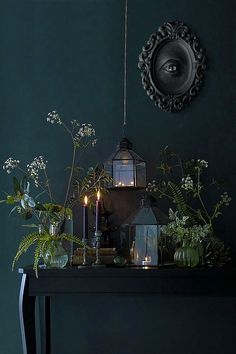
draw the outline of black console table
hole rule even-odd
[[[44,319],[44,330],[42,346],[42,354],[50,354],[51,350],[50,325],[50,297],[59,294],[80,294],[85,293],[96,294],[100,293],[127,294],[159,295],[202,296],[236,296],[236,268],[216,269],[188,269],[164,268],[160,269],[152,268],[147,269],[137,268],[91,268],[79,269],[75,268],[55,269],[39,269],[39,279],[36,278],[32,267],[19,268],[19,273],[22,274],[22,278],[19,299],[19,309],[21,330],[23,349],[23,354],[36,354],[35,304],[35,300],[37,296],[44,296],[44,314],[42,314]]]

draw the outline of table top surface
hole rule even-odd
[[[170,278],[175,277],[179,278],[188,277],[195,277],[199,278],[206,277],[227,277],[236,278],[236,267],[232,267],[206,268],[202,267],[190,268],[179,268],[175,266],[151,267],[137,267],[133,266],[119,267],[109,266],[111,267],[85,267],[79,268],[75,266],[71,267],[66,267],[61,269],[55,268],[39,268],[38,270],[39,276],[44,277],[106,277],[141,277]],[[18,273],[31,275],[35,275],[35,273],[32,266],[30,265],[18,269]]]
[[[70,294],[88,293],[93,294],[103,293],[118,294],[141,294],[178,295],[231,296],[236,297],[236,268],[201,268],[183,269],[175,267],[165,267],[159,268],[155,267],[146,269],[139,267],[126,267],[122,268],[114,267],[91,267],[85,268],[69,267],[61,269],[39,269],[37,279],[32,266],[25,266],[17,271],[27,277],[29,286],[28,287],[30,296],[45,295]]]

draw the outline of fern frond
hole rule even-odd
[[[18,247],[18,249],[25,248],[28,244],[30,245],[37,240],[40,236],[38,233],[34,232],[32,233],[31,233],[25,236],[20,243]]]
[[[16,263],[23,253],[25,253],[31,245],[32,245],[38,240],[38,236],[40,236],[36,233],[32,233],[24,237],[24,238],[21,242],[18,247],[18,249],[12,263],[12,269],[13,271]]]
[[[41,256],[42,244],[44,242],[40,241],[39,241],[35,249],[34,256],[34,261],[33,268],[35,272],[36,278],[38,278],[38,264]]]
[[[64,233],[59,236],[60,238],[61,239],[73,242],[81,246],[83,246],[83,242],[78,237],[71,234],[68,234]]]
[[[182,192],[178,186],[172,182],[168,182],[168,185],[170,189],[174,199],[174,201],[177,207],[177,209],[179,213],[182,217],[184,216],[188,216],[190,221],[194,224],[196,223],[195,219],[192,214],[189,210],[187,206],[184,198]]]

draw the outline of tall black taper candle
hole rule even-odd
[[[83,212],[83,239],[88,239],[88,207],[87,203],[88,205],[88,199],[86,195],[84,199]]]
[[[96,231],[100,231],[101,221],[101,206],[100,195],[100,191],[97,192],[96,208],[96,225],[95,227]]]

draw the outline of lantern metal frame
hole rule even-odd
[[[117,149],[104,164],[104,170],[112,177],[112,181],[107,187],[108,189],[117,190],[129,190],[142,189],[146,188],[146,163],[137,153],[132,150],[132,144],[127,138],[123,138],[120,143],[117,147]],[[123,171],[124,176],[122,181],[119,177],[117,181],[118,168],[121,166],[130,166],[130,170]],[[129,179],[130,183],[127,183]]]
[[[135,238],[138,232],[137,227],[143,226],[149,228],[147,227],[151,227],[156,226],[161,234],[161,227],[168,223],[168,218],[157,206],[156,199],[148,195],[145,195],[141,200],[139,208],[134,211],[124,222],[121,227],[121,252],[123,252],[126,257],[130,255],[132,249],[132,255],[131,257],[135,256]],[[147,237],[146,232],[143,236],[143,242],[147,253],[146,245],[147,241]],[[146,265],[140,261],[139,264],[134,264],[137,265]],[[156,237],[158,240],[159,235],[157,233]],[[131,259],[131,263],[134,263]],[[157,261],[158,264],[161,263]],[[157,257],[158,260],[158,254]]]

